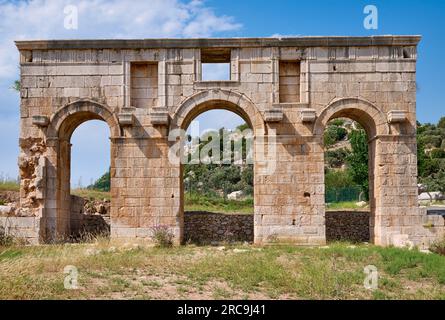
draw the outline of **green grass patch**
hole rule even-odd
[[[20,187],[19,183],[16,182],[18,181],[0,181],[0,191],[19,191]]]
[[[443,299],[445,295],[445,257],[435,254],[426,254],[413,250],[390,248],[382,248],[370,245],[353,245],[346,243],[334,243],[326,247],[303,248],[288,245],[260,246],[228,246],[222,251],[212,247],[181,246],[167,249],[144,246],[129,249],[125,244],[112,241],[94,244],[28,246],[0,249],[0,299],[87,299],[134,298],[179,299],[199,296],[208,299],[220,298],[229,299],[239,297],[248,298],[297,299]],[[79,272],[79,290],[65,290],[62,283],[67,275],[62,272],[67,265],[75,265]],[[366,276],[363,269],[370,264],[376,266],[379,274],[378,290],[373,291],[365,289],[363,284]]]
[[[103,200],[110,200],[111,196],[110,192],[101,191],[97,190],[89,189],[73,189],[71,192],[72,195],[78,196],[86,199]]]
[[[185,193],[185,202],[184,211],[206,211],[213,212],[230,213],[234,213],[253,214],[254,210],[253,203],[253,198],[248,198],[241,200],[226,200],[222,198],[218,197],[210,197],[203,195],[199,194],[195,194]]]
[[[366,210],[367,206],[363,207],[356,204],[356,201],[348,201],[344,202],[332,203],[327,203],[326,205],[326,209],[329,210],[333,211],[342,210],[358,210],[356,211],[362,210]]]
[[[395,248],[379,248],[377,249],[381,256],[384,269],[389,275],[398,275],[403,273],[405,275],[411,280],[415,280],[432,278],[438,281],[439,284],[444,285],[445,283],[445,257],[435,254],[425,254],[415,250],[402,250]]]
[[[0,261],[5,260],[10,260],[21,256],[22,255],[22,251],[19,249],[6,249],[2,250],[0,246]]]

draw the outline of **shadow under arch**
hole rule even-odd
[[[323,135],[323,133],[329,121],[336,118],[349,118],[359,123],[365,130],[370,140],[379,135],[390,135],[390,129],[386,116],[379,108],[369,101],[365,99],[356,97],[350,97],[346,98],[337,99],[328,104],[319,114],[315,123],[313,133],[317,136]]]

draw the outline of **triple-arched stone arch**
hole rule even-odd
[[[108,124],[112,138],[111,153],[112,181],[120,185],[127,185],[132,174],[125,176],[123,172],[130,171],[135,168],[115,168],[115,160],[123,163],[132,161],[133,153],[125,160],[114,157],[115,140],[122,150],[135,144],[135,137],[125,137],[116,112],[104,104],[91,100],[78,100],[60,107],[51,117],[45,135],[48,150],[47,155],[49,168],[53,173],[47,177],[47,183],[55,188],[47,188],[47,193],[44,220],[46,224],[45,237],[56,238],[70,233],[70,186],[70,139],[73,132],[81,123],[90,120],[102,120]],[[387,169],[382,163],[382,146],[387,146],[391,131],[386,114],[372,102],[359,97],[347,97],[333,100],[318,112],[312,129],[315,141],[322,141],[323,133],[329,121],[335,118],[345,117],[359,122],[367,132],[370,143],[370,158],[371,232],[374,242],[382,244],[389,243],[388,236],[383,225],[384,213],[387,208],[386,201],[388,191],[379,185],[387,181]],[[260,136],[267,136],[268,127],[262,114],[253,101],[243,94],[232,90],[214,89],[200,91],[185,99],[171,112],[169,126],[170,130],[177,128],[185,130],[197,115],[212,109],[223,109],[231,111],[242,117],[253,130],[256,139]],[[270,229],[285,234],[289,233],[288,227],[279,227],[269,226],[269,221],[281,221],[278,214],[264,214],[268,207],[274,213],[274,208],[264,204],[265,191],[273,186],[290,188],[288,192],[293,193],[294,186],[286,187],[287,181],[294,184],[293,173],[289,172],[290,179],[283,176],[280,164],[298,166],[298,162],[280,162],[283,155],[278,151],[277,156],[278,164],[277,173],[257,176],[254,194],[255,198],[255,238],[259,242],[269,241],[271,235],[265,236]],[[163,185],[173,186],[171,200],[171,211],[162,209],[180,220],[175,232],[178,238],[182,237],[183,219],[182,178],[180,168],[172,164],[161,164],[169,160],[162,158],[159,171],[164,172],[166,168],[178,174],[159,178]],[[126,216],[128,208],[124,207],[127,200],[121,196],[126,194],[113,189],[111,194],[119,196],[112,197],[112,225],[112,230],[129,230],[136,225],[124,221],[130,221]],[[157,216],[156,221],[167,221],[151,202],[147,202],[147,214]],[[323,158],[314,158],[310,165],[323,169]],[[138,147],[145,155],[150,152],[142,141],[136,139]],[[167,148],[169,144],[159,141],[157,145],[147,144],[161,150]],[[323,145],[313,145],[311,152],[322,152]],[[155,160],[149,157],[145,166],[150,169]],[[320,244],[324,238],[323,231],[318,231],[317,236]],[[284,202],[292,202],[290,194],[282,197]],[[313,171],[313,177],[323,176],[323,172]],[[314,208],[324,208],[324,203],[313,204]],[[324,209],[316,212],[324,219]],[[297,211],[294,215],[299,222],[300,215]],[[320,186],[324,181],[315,179]],[[146,181],[151,181],[152,177],[145,177]],[[176,196],[181,201],[175,202]],[[315,197],[320,200],[316,191]],[[261,162],[255,159],[255,164]],[[141,227],[141,222],[135,226]]]
[[[70,139],[73,132],[81,123],[90,120],[101,120],[107,122],[112,137],[125,140],[116,113],[107,106],[92,100],[78,100],[61,107],[51,117],[46,133],[49,163],[54,169],[54,175],[48,178],[49,184],[57,187],[48,190],[47,203],[56,204],[47,206],[45,218],[48,219],[47,236],[52,238],[68,234],[70,230],[70,204],[67,200],[70,196],[69,192],[70,162]],[[363,98],[355,97],[347,97],[333,100],[318,113],[313,127],[313,137],[321,137],[328,123],[332,119],[340,117],[347,117],[360,123],[366,129],[370,142],[370,162],[371,226],[378,229],[377,234],[382,228],[375,222],[384,208],[380,205],[385,199],[377,184],[381,182],[381,174],[377,165],[379,152],[378,146],[380,137],[390,136],[390,127],[387,119],[381,108]],[[203,112],[213,109],[225,109],[240,115],[249,125],[253,130],[257,139],[259,135],[267,136],[267,126],[261,113],[252,101],[244,95],[235,91],[217,89],[201,91],[183,100],[177,108],[171,113],[170,130],[177,128],[185,130],[193,119]],[[256,199],[263,197],[263,188],[271,181],[275,181],[272,175],[265,175],[256,179],[257,183],[255,194]],[[257,230],[262,230],[262,221],[264,207],[260,205],[255,207]],[[183,198],[172,212],[177,212],[179,219],[183,219]],[[122,198],[112,198],[112,208],[119,208],[118,203],[122,203]],[[182,176],[179,175],[173,179],[178,179],[179,198],[182,198],[180,193]],[[182,231],[180,226],[176,233],[178,237],[182,237]],[[380,239],[375,242],[386,243],[387,239]],[[113,169],[116,158],[112,157],[111,161]],[[123,178],[117,174],[116,181]],[[111,194],[119,194],[114,189]],[[268,241],[264,237],[260,241]]]
[[[240,115],[253,129],[255,145],[265,147],[254,151],[255,181],[255,243],[278,241],[307,245],[325,244],[325,209],[323,133],[330,119],[345,117],[358,121],[368,134],[370,150],[372,232],[371,240],[378,244],[386,245],[395,243],[398,238],[408,237],[419,242],[420,235],[426,235],[417,203],[416,110],[416,47],[420,39],[416,36],[383,36],[379,37],[319,37],[279,39],[177,39],[66,41],[19,41],[17,45],[21,55],[20,157],[22,214],[41,219],[34,229],[41,229],[42,240],[65,236],[70,230],[69,178],[70,138],[76,127],[88,120],[103,120],[109,125],[111,139],[111,236],[117,238],[149,238],[151,227],[161,224],[172,228],[177,242],[182,240],[183,220],[181,208],[181,166],[168,160],[169,151],[176,141],[169,141],[169,133],[176,129],[185,129],[196,116],[210,109],[227,109]],[[230,81],[203,81],[203,63],[222,60],[230,64]],[[272,169],[257,175],[257,167],[266,167]],[[275,158],[258,157],[271,151]]]

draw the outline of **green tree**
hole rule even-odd
[[[438,123],[437,127],[440,128],[445,129],[445,117],[441,117],[441,118]]]
[[[242,190],[247,195],[253,195],[253,165],[249,164],[238,165],[228,164],[206,164],[201,163],[197,164],[184,164],[184,173],[184,186],[187,191],[196,192],[210,196],[215,196],[221,193],[226,197],[228,193],[235,191]],[[222,128],[219,131],[219,138],[220,160],[223,160],[224,156],[223,151],[224,147],[228,148],[229,145],[224,146],[224,137],[233,133]],[[201,151],[204,146],[210,143],[209,132],[199,138],[199,146],[195,152]],[[247,141],[243,137],[242,143],[243,149],[242,154],[242,158],[245,162],[247,151]],[[233,163],[234,157],[234,142],[226,138],[226,143],[230,142],[230,155]],[[236,128],[241,131],[249,128],[248,124],[244,124]],[[191,171],[193,171],[193,175],[189,176]],[[208,155],[211,156],[211,151]]]
[[[423,183],[427,185],[428,192],[429,191],[438,191],[444,193],[445,193],[445,170],[442,169],[432,174],[423,180]]]
[[[346,160],[350,153],[351,152],[347,149],[345,148],[341,148],[339,149],[326,151],[325,156],[325,161],[329,167],[330,168],[338,168],[342,167],[345,163],[345,158]]]
[[[329,168],[326,172],[325,176],[325,180],[326,190],[333,189],[338,189],[350,187],[356,185],[352,178],[350,171],[351,170],[329,170]]]
[[[433,135],[434,132],[430,131],[426,131],[421,135],[420,135],[418,140],[424,144],[425,148],[440,148],[442,143],[442,139],[441,135]]]
[[[445,121],[445,117],[442,117],[437,125],[431,124],[430,123],[422,124],[418,123],[417,128],[417,148],[418,172],[419,182],[428,186],[428,191],[438,191],[440,186],[440,172],[445,171],[445,127],[444,129]],[[431,151],[427,151],[427,149],[432,149]]]
[[[19,92],[20,90],[21,84],[20,86],[20,82],[21,81],[18,80],[14,81],[14,82],[11,88],[16,91]]]
[[[110,191],[110,170],[108,170],[104,175],[97,180],[96,181],[93,185],[88,186],[88,189],[91,189],[103,191]]]
[[[418,173],[419,177],[424,177],[425,175],[427,163],[427,160],[425,151],[425,147],[424,142],[420,139],[418,139],[417,144],[417,157]]]
[[[351,154],[347,157],[347,161],[350,172],[352,179],[356,184],[360,186],[365,195],[366,199],[369,199],[369,184],[368,163],[369,155],[368,150],[367,135],[364,130],[353,130],[349,135],[352,150]]]
[[[342,127],[335,125],[330,124],[326,129],[324,133],[324,144],[327,148],[328,147],[333,145],[339,141],[343,140],[346,137],[348,133],[346,129]]]
[[[444,159],[445,157],[445,150],[438,148],[431,150],[431,158],[434,159]]]

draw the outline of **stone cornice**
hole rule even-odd
[[[349,46],[416,46],[422,37],[417,35],[405,36],[399,36],[385,35],[383,36],[355,37],[339,36],[295,37],[273,38],[211,38],[189,39],[145,39],[137,40],[133,39],[125,40],[120,39],[88,40],[45,40],[15,41],[16,46],[20,50],[27,50],[94,49],[148,49],[171,48],[199,48],[226,47],[230,48],[251,47],[326,47]]]

